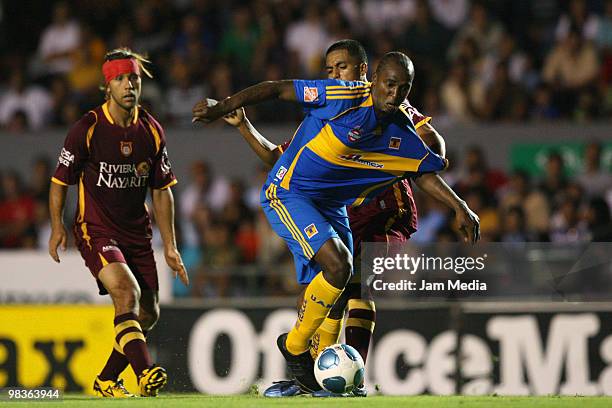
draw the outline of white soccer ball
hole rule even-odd
[[[362,385],[364,378],[364,363],[362,358],[358,352],[351,346],[344,344],[336,344],[326,348],[320,353],[315,362],[314,369],[315,376],[320,386],[330,392],[339,394],[351,392],[355,388]]]

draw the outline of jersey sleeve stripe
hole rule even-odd
[[[90,145],[94,130],[97,124],[98,118],[97,114],[93,111],[89,111],[94,114],[95,118],[95,122],[91,125],[87,132],[86,137],[86,145],[89,152],[90,149]]]
[[[431,122],[432,119],[433,118],[428,116],[423,119],[413,126],[415,126],[415,129],[417,129],[427,123]]]
[[[328,95],[341,94],[349,93],[347,94],[355,93],[370,92],[370,88],[362,88],[358,89],[352,89],[338,90],[334,90],[326,91],[327,96]]]
[[[326,86],[326,90],[332,91],[333,90],[341,90],[343,89],[348,90],[357,89],[370,88],[371,84],[365,84],[363,85],[352,86],[334,85]]]
[[[370,94],[371,93],[368,92],[359,94],[351,95],[331,95],[326,96],[327,101],[328,100],[347,99],[358,99],[366,97],[370,95]]]
[[[52,177],[51,180],[52,182],[62,186],[68,186],[68,184],[56,178],[57,177]]]
[[[161,140],[160,136],[156,128],[150,123],[148,123],[150,129],[153,135],[155,143],[156,149],[156,154],[158,153],[160,148]]]
[[[114,124],[114,122],[110,113],[108,109],[108,106],[109,102],[107,102],[102,105],[102,109],[105,116],[109,123]]]
[[[160,190],[164,190],[169,188],[177,184],[178,182],[178,180],[176,179],[174,179],[164,186],[158,189]]]

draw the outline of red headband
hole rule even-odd
[[[105,78],[105,83],[108,84],[111,80],[120,75],[128,73],[134,73],[140,76],[140,70],[138,62],[134,59],[130,58],[124,59],[119,59],[107,61],[103,64],[102,71]]]

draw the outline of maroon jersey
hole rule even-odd
[[[52,181],[62,185],[79,184],[78,210],[76,215],[75,232],[78,240],[84,240],[89,247],[91,237],[101,237],[112,238],[127,245],[141,245],[150,243],[151,235],[151,223],[145,203],[148,188],[163,189],[174,185],[177,181],[171,169],[167,153],[163,129],[157,121],[143,109],[138,108],[132,124],[126,128],[116,125],[109,113],[107,103],[85,114],[69,131],[59,157],[57,168]]]
[[[399,181],[376,196],[366,204],[358,207],[348,207],[349,222],[353,233],[355,247],[357,251],[362,240],[368,240],[385,242],[389,239],[386,233],[391,232],[396,241],[407,240],[417,229],[417,210],[410,182],[407,178]],[[408,115],[416,129],[431,121],[431,117],[423,115],[406,100],[400,106]],[[287,141],[277,147],[281,153],[285,151],[291,142]]]

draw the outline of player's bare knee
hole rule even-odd
[[[350,257],[338,257],[327,263],[323,269],[324,275],[326,279],[335,287],[340,288],[344,288],[348,282],[350,278],[352,269],[352,265]]]
[[[140,290],[138,287],[118,287],[109,289],[109,292],[113,301],[113,303],[117,313],[121,314],[130,312],[138,314],[139,310],[139,306]]]

